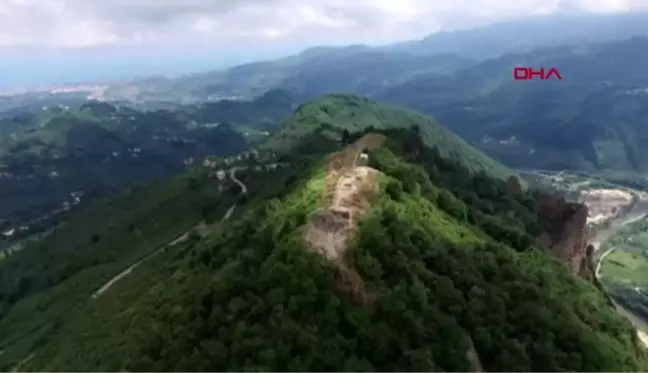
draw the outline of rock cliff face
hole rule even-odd
[[[541,219],[544,223],[544,229],[535,242],[541,247],[547,248],[553,255],[566,264],[572,273],[589,280],[594,278],[594,264],[592,258],[594,248],[587,244],[587,227],[588,207],[583,204],[566,202],[564,198],[553,195],[547,195],[540,198],[538,211]]]

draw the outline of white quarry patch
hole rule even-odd
[[[584,191],[581,196],[589,211],[587,223],[596,225],[601,224],[608,220],[618,217],[623,211],[624,208],[632,204],[633,200],[633,194],[627,191],[619,189],[591,189],[593,190]]]

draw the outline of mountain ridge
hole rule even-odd
[[[404,110],[386,109],[371,100],[352,95],[334,95],[302,105],[283,126],[300,129],[280,154],[269,154],[261,146],[236,178],[222,178],[222,165],[204,165],[165,182],[140,186],[124,195],[103,200],[43,238],[0,260],[0,370],[17,366],[30,371],[99,370],[160,371],[262,370],[267,371],[439,371],[515,371],[585,371],[644,370],[648,365],[648,355],[640,349],[633,327],[609,307],[600,291],[566,264],[578,250],[571,235],[560,230],[579,223],[567,215],[572,205],[539,215],[542,192],[523,188],[516,175],[501,176],[475,167],[477,159],[496,163],[464,143],[452,140],[433,122]],[[107,282],[143,258],[148,258],[98,297],[92,297]],[[563,245],[555,253],[536,240],[545,232],[561,237],[551,244]],[[176,238],[188,231],[186,241]]]
[[[214,70],[182,77],[129,85],[137,88],[143,96],[158,97],[166,95],[176,95],[180,91],[183,97],[203,98],[212,95],[223,97],[236,96],[251,97],[273,88],[294,89],[296,94],[305,93],[308,98],[349,88],[360,94],[370,94],[384,85],[375,83],[381,80],[398,80],[407,78],[410,69],[414,74],[432,72],[442,75],[450,74],[455,70],[438,59],[445,56],[458,66],[465,66],[476,60],[481,61],[508,53],[525,52],[541,47],[621,40],[638,35],[648,35],[648,13],[621,13],[617,14],[569,14],[540,16],[479,26],[473,29],[444,32],[427,36],[421,39],[380,46],[352,45],[339,47],[329,46],[314,47],[297,54],[274,60],[252,62],[225,69]],[[405,74],[397,72],[398,64],[394,64],[388,56],[399,57]],[[368,86],[359,85],[353,81],[362,76],[370,77]],[[336,79],[333,70],[345,69],[342,79]],[[327,60],[329,66],[317,68],[317,59]],[[383,71],[382,75],[373,73],[367,66]],[[114,87],[113,96],[118,97],[119,87]],[[363,62],[358,65],[354,60]],[[332,85],[331,79],[337,83]]]
[[[468,354],[473,351],[486,371],[525,370],[572,370],[641,369],[647,363],[633,338],[633,329],[608,307],[599,291],[570,273],[562,264],[530,246],[531,241],[497,230],[534,224],[534,211],[525,207],[527,195],[522,190],[510,195],[506,182],[469,174],[424,145],[414,129],[389,129],[366,158],[357,156],[367,145],[352,145],[339,161],[349,169],[375,168],[379,189],[349,242],[344,255],[350,273],[332,263],[306,244],[308,222],[319,219],[313,212],[326,205],[329,197],[327,174],[336,173],[336,157],[312,157],[300,166],[295,182],[255,209],[248,210],[237,220],[216,227],[202,239],[193,240],[157,256],[92,303],[81,304],[68,321],[64,321],[55,337],[41,345],[23,368],[31,370],[83,369],[91,366],[108,370],[259,370],[306,371],[318,369],[345,371],[402,370],[473,370]],[[370,133],[353,133],[349,143],[365,142]],[[369,302],[355,302],[352,295],[374,294]],[[332,179],[342,178],[339,188],[346,189],[345,168]],[[364,184],[368,179],[353,177],[348,182]],[[477,211],[490,212],[490,217],[480,217]],[[256,180],[270,181],[270,173]]]

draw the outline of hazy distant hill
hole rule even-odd
[[[232,97],[253,97],[272,89],[284,89],[301,98],[310,98],[323,94],[334,92],[352,91],[363,94],[372,94],[388,86],[401,83],[419,74],[446,74],[473,63],[471,59],[450,55],[430,55],[424,56],[405,53],[375,50],[367,47],[353,46],[345,48],[321,48],[310,50],[298,55],[277,60],[256,62],[238,66],[228,69],[188,75],[177,79],[163,79],[134,84],[130,87],[121,88],[117,86],[107,93],[107,97],[116,99],[123,97],[122,91],[137,90],[137,100],[175,100],[179,99],[210,100]]]
[[[316,47],[297,55],[270,61],[263,61],[171,79],[149,79],[128,87],[124,92],[134,93],[139,99],[182,98],[205,99],[209,97],[255,96],[274,88],[287,89],[303,98],[311,98],[322,94],[351,91],[366,96],[421,74],[446,75],[472,64],[474,59],[494,58],[506,53],[528,51],[538,47],[564,45],[626,39],[636,35],[648,35],[648,13],[598,15],[582,14],[545,16],[509,22],[502,22],[469,30],[439,33],[417,40],[377,47],[354,45],[343,47]],[[121,97],[119,91],[113,91],[114,97]]]
[[[562,15],[499,23],[470,30],[435,34],[420,40],[379,47],[356,45],[344,47],[319,47],[282,59],[250,63],[231,68],[174,78],[152,78],[125,85],[116,85],[105,91],[105,98],[136,100],[138,108],[176,110],[185,103],[195,103],[256,96],[275,89],[287,90],[299,103],[326,93],[353,92],[419,110],[433,116],[469,141],[510,165],[533,167],[643,170],[648,168],[643,160],[642,147],[643,86],[646,43],[639,38],[627,42],[632,35],[648,34],[648,13],[603,15]],[[560,82],[520,85],[511,80],[511,67],[519,65],[556,65],[566,78]],[[235,105],[232,99],[213,107]],[[617,40],[599,45],[587,43]],[[232,109],[237,113],[244,116],[245,110]]]
[[[420,76],[404,84],[387,89],[378,95],[379,99],[414,108],[435,116],[439,121],[493,156],[512,166],[550,168],[608,169],[648,171],[648,130],[648,71],[641,66],[648,66],[648,38],[637,37],[630,40],[568,47],[545,48],[522,54],[508,54],[456,72],[452,77]],[[512,79],[512,70],[517,65],[539,67],[557,67],[564,79],[560,81],[516,81]]]
[[[538,47],[609,41],[626,39],[638,35],[648,35],[648,13],[587,14],[578,13],[541,16],[513,21],[501,22],[468,30],[441,33],[428,36],[420,40],[406,42],[386,47],[386,50],[420,53],[451,53],[466,57],[483,59],[497,57],[505,53],[529,51]]]

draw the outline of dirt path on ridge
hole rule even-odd
[[[328,260],[336,264],[339,270],[336,286],[339,290],[349,293],[357,300],[364,304],[371,303],[372,297],[365,291],[363,283],[359,275],[352,269],[348,267],[344,259],[344,254],[348,242],[355,230],[358,217],[368,212],[378,192],[378,171],[365,165],[358,166],[360,155],[364,149],[371,150],[381,146],[387,138],[377,134],[368,134],[344,150],[330,156],[327,161],[327,175],[325,191],[322,197],[322,206],[311,218],[306,230],[305,239],[310,246]]]

